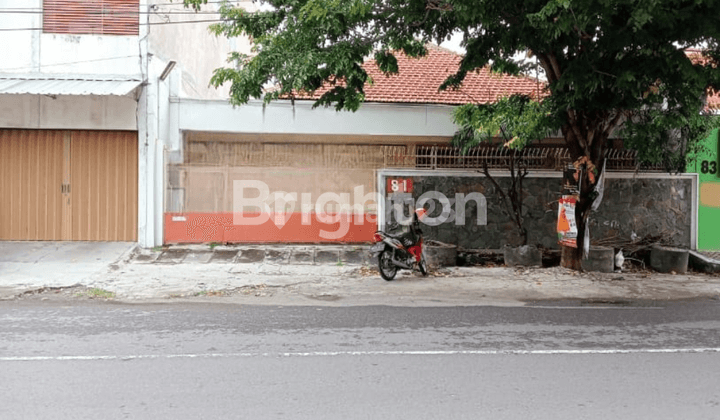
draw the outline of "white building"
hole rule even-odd
[[[169,98],[218,99],[227,97],[227,91],[207,87],[213,69],[224,65],[230,50],[249,50],[248,46],[211,35],[207,30],[208,25],[219,17],[210,6],[198,15],[168,0],[104,0],[91,2],[64,0],[0,0],[0,41],[3,51],[0,69],[0,240],[109,240],[138,241],[142,246],[151,247],[162,243],[164,160],[181,148],[177,120],[177,101]]]

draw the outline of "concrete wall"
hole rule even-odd
[[[417,105],[366,103],[356,112],[337,112],[332,108],[320,108],[312,109],[312,101],[296,101],[294,105],[287,101],[277,101],[265,106],[261,101],[254,101],[239,107],[234,107],[226,101],[203,101],[179,100],[179,129],[185,131],[244,133],[326,134],[373,135],[422,136],[452,136],[457,129],[452,120],[453,107],[438,105]]]
[[[137,101],[131,97],[107,96],[60,96],[54,97],[34,95],[5,95],[0,98],[0,127],[7,128],[48,129],[124,130],[137,130],[137,119],[136,115]]]
[[[170,212],[233,212],[233,185],[235,181],[259,181],[266,184],[271,195],[265,201],[274,211],[285,211],[285,208],[275,209],[273,194],[282,192],[282,194],[293,193],[298,196],[298,205],[289,211],[300,211],[299,201],[302,194],[310,194],[313,202],[324,193],[343,194],[352,195],[356,187],[361,187],[365,194],[374,192],[374,169],[353,169],[342,171],[330,168],[258,167],[186,167],[179,170],[179,183],[183,191],[184,200],[181,209],[169,208]],[[258,196],[256,191],[245,193],[249,196]],[[339,208],[327,208],[327,211],[334,212],[339,211]],[[235,209],[239,211],[251,209]]]
[[[696,248],[697,177],[693,175],[638,174],[608,173],[604,198],[597,213],[591,216],[590,226],[591,240],[615,237],[628,240],[634,234],[640,239],[649,236],[665,235],[677,246]],[[388,177],[412,179],[413,187],[412,197],[415,201],[428,191],[437,191],[447,196],[453,209],[457,211],[455,203],[456,194],[480,193],[485,197],[486,207],[470,199],[465,208],[464,224],[459,226],[453,221],[423,228],[428,238],[458,245],[467,248],[484,248],[497,249],[507,244],[518,245],[519,236],[499,195],[490,181],[481,174],[463,173],[432,173],[416,171],[401,171],[385,170],[380,172],[378,184],[383,196],[387,196],[384,186]],[[524,206],[523,215],[528,233],[528,243],[549,248],[558,248],[556,231],[559,199],[561,191],[561,174],[552,172],[546,173],[536,172],[529,175],[524,181]],[[387,221],[393,222],[395,218],[390,214],[388,204],[383,202],[381,226]],[[506,173],[494,172],[495,176],[501,188],[507,188],[509,181]],[[430,216],[437,217],[442,213],[440,203]],[[484,221],[478,224],[478,212]]]
[[[208,86],[213,73],[216,68],[232,66],[227,60],[229,53],[233,51],[250,54],[251,45],[247,37],[241,37],[229,39],[223,35],[217,36],[209,32],[209,26],[220,17],[216,12],[220,8],[218,2],[211,2],[203,6],[199,14],[183,7],[181,2],[171,4],[165,0],[153,0],[151,8],[149,38],[149,49],[152,54],[165,61],[175,60],[182,79],[178,96],[185,98],[227,100],[229,93],[229,85],[216,88]],[[247,11],[257,10],[256,5],[250,1],[242,1],[237,4]]]
[[[11,74],[63,74],[110,75],[141,79],[143,71],[141,65],[141,42],[138,36],[63,35],[42,32],[42,0],[27,0],[21,3],[11,0],[0,0],[0,28],[17,30],[0,31],[0,43],[3,47],[3,58],[0,62],[0,73]],[[133,96],[123,97],[59,96],[3,95],[0,99],[0,127],[11,128],[137,130],[137,102]],[[17,10],[21,8],[25,13],[10,13],[9,10]]]
[[[1,13],[0,18],[0,27],[19,30],[4,31],[0,32],[0,43],[3,47],[3,60],[0,60],[0,73],[69,73],[126,75],[137,76],[141,75],[139,36],[62,35],[58,34],[47,34],[42,32],[42,13]],[[0,10],[17,9],[21,7],[25,10],[36,11],[42,10],[43,0],[27,0],[20,2],[13,0],[0,0]]]

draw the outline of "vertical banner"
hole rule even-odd
[[[575,208],[577,201],[577,196],[564,195],[559,201],[559,211],[557,228],[558,238],[558,242],[562,245],[577,248],[577,238],[578,234],[575,216]]]

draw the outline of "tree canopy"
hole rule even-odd
[[[632,132],[641,137],[652,133],[638,128],[642,121],[662,116],[666,122],[686,123],[701,111],[705,93],[720,89],[720,0],[298,0],[260,0],[269,8],[251,14],[227,4],[220,8],[224,21],[211,27],[216,34],[231,37],[247,34],[254,43],[252,55],[232,54],[230,67],[217,69],[211,81],[214,85],[231,84],[231,101],[237,105],[262,96],[268,101],[300,91],[313,91],[325,84],[335,86],[317,100],[316,105],[334,105],[336,109],[357,110],[362,101],[364,86],[372,82],[361,65],[367,57],[374,57],[382,71],[389,74],[398,71],[394,51],[401,50],[412,57],[424,56],[426,42],[440,43],[459,31],[466,52],[457,71],[437,88],[450,89],[460,85],[468,73],[487,65],[499,72],[514,74],[530,70],[531,63],[516,58],[522,51],[536,58],[547,79],[548,88],[544,106],[562,133],[573,159],[601,168],[609,135],[627,120],[636,122]],[[580,198],[576,212],[580,234],[589,208],[593,183],[586,175],[581,183]],[[692,60],[684,49],[701,47],[703,60]],[[198,8],[205,0],[184,0],[185,4]],[[278,87],[268,94],[262,90],[269,83]]]

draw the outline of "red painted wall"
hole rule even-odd
[[[373,234],[377,229],[377,221],[374,215],[349,214],[335,215],[328,215],[329,220],[340,220],[333,223],[326,223],[327,219],[321,221],[315,213],[306,214],[304,219],[302,213],[291,213],[284,224],[275,222],[274,215],[270,214],[266,221],[255,219],[264,223],[254,225],[234,223],[233,213],[165,213],[165,236],[164,240],[165,244],[182,243],[260,243],[264,242],[277,243],[363,243],[372,241]],[[249,219],[259,217],[260,213],[243,213],[242,216]],[[282,221],[284,215],[280,215],[279,220]]]

